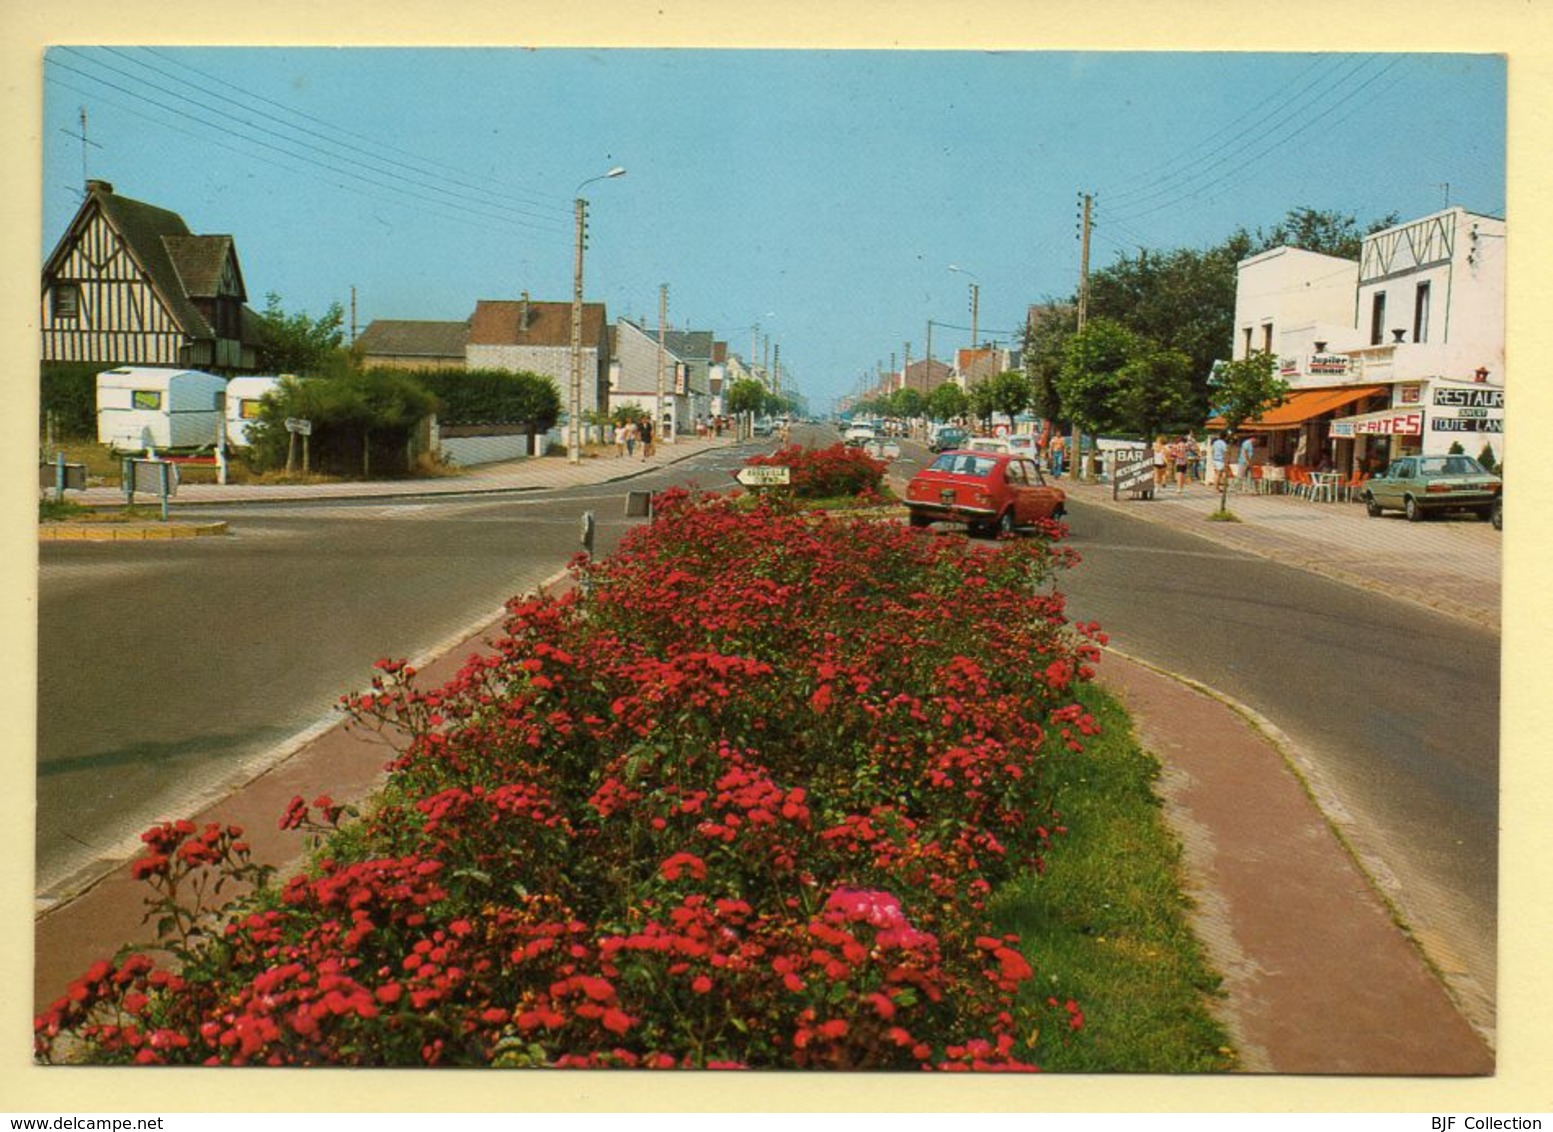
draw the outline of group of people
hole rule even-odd
[[[644,463],[653,453],[653,426],[649,419],[644,418],[640,420],[628,420],[616,425],[614,432],[614,440],[617,458],[631,458],[635,456],[636,449],[639,443],[642,451],[641,459]]]
[[[1155,490],[1165,491],[1173,472],[1177,494],[1184,494],[1189,479],[1195,482],[1205,482],[1215,491],[1223,491],[1230,483],[1242,487],[1250,481],[1250,471],[1255,455],[1255,439],[1253,434],[1246,434],[1234,448],[1234,459],[1231,461],[1232,435],[1222,431],[1207,444],[1207,476],[1203,475],[1203,458],[1204,448],[1190,432],[1172,439],[1159,435],[1152,446],[1152,456]]]

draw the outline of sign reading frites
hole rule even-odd
[[[1330,422],[1330,435],[1334,440],[1366,435],[1420,435],[1423,430],[1423,413],[1419,410],[1398,410],[1391,412],[1383,412],[1345,419],[1337,419]]]
[[[787,466],[745,466],[734,475],[738,482],[747,487],[785,485],[791,484],[791,468]]]

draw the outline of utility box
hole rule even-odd
[[[142,451],[152,448],[194,448],[216,444],[222,427],[227,379],[200,371],[145,367],[122,367],[97,374],[96,391],[99,443],[124,451]]]

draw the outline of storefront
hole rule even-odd
[[[1390,399],[1390,389],[1383,385],[1345,386],[1299,390],[1288,393],[1279,405],[1242,424],[1241,432],[1256,434],[1259,441],[1259,461],[1279,465],[1318,466],[1326,456],[1334,468],[1347,469],[1353,458],[1353,440],[1347,437],[1343,445],[1333,445],[1329,428],[1338,413],[1370,410]],[[1222,429],[1223,420],[1209,422],[1210,430]]]

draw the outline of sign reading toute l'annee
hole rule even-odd
[[[787,485],[791,484],[791,467],[776,465],[771,466],[753,465],[742,467],[734,476],[741,485],[748,487]]]

